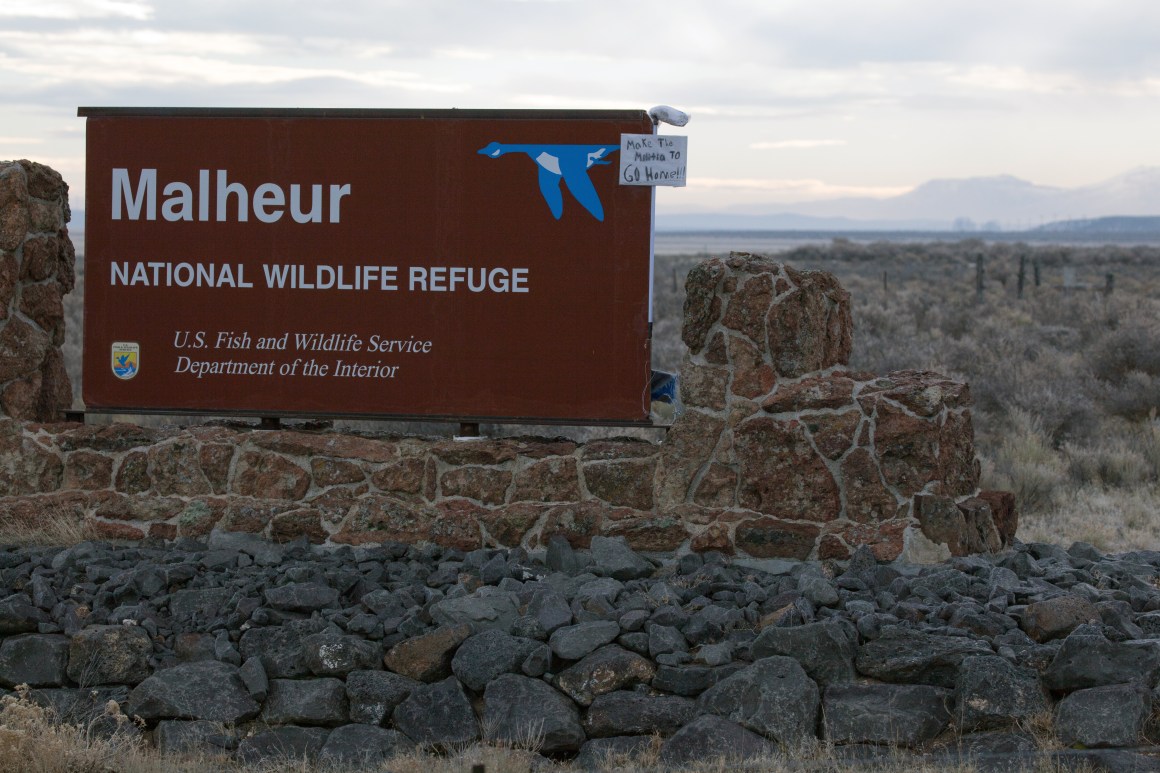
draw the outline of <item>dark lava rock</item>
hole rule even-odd
[[[349,718],[345,683],[335,678],[318,678],[314,679],[271,679],[269,695],[263,706],[260,719],[268,724],[288,724],[333,727],[346,723]]]
[[[33,606],[29,597],[23,594],[15,594],[0,601],[0,635],[5,636],[22,633],[32,633],[37,632],[41,622],[49,619],[42,611]]]
[[[725,678],[744,668],[746,664],[734,663],[729,665],[714,667],[693,665],[671,666],[659,665],[651,684],[655,689],[681,696],[695,697]]]
[[[1153,687],[1160,672],[1160,641],[1148,640],[1117,642],[1109,641],[1096,626],[1084,625],[1075,629],[1064,641],[1062,646],[1043,676],[1043,683],[1048,689],[1066,691],[1139,681]]]
[[[581,706],[589,706],[596,696],[624,688],[637,683],[649,683],[655,675],[655,667],[648,659],[613,644],[600,648],[559,674],[557,680],[558,688]]]
[[[452,659],[458,647],[472,635],[475,629],[467,624],[440,627],[429,633],[410,638],[394,646],[384,657],[384,663],[387,669],[404,676],[423,682],[437,682],[452,674]]]
[[[556,655],[565,660],[579,660],[598,648],[615,640],[621,631],[618,623],[614,621],[590,621],[562,627],[556,630],[549,639],[548,644]]]
[[[621,581],[650,577],[655,570],[652,564],[629,548],[623,537],[612,538],[600,536],[592,537],[590,548],[593,562],[592,572],[600,576],[611,577]]]
[[[479,739],[480,735],[474,712],[461,684],[453,676],[433,684],[423,684],[415,688],[393,711],[392,718],[394,726],[416,743],[424,747],[449,748],[470,743]]]
[[[986,644],[969,638],[939,635],[896,626],[883,629],[879,638],[861,645],[856,660],[857,670],[864,675],[887,682],[898,683],[916,683],[949,688],[953,688],[957,680],[960,666],[965,657],[994,654]]]
[[[663,737],[670,735],[696,715],[696,703],[692,699],[676,696],[651,695],[640,692],[621,690],[597,696],[587,710],[583,724],[588,737],[592,738],[622,735],[636,735],[657,734]]]
[[[349,710],[349,717],[351,722],[375,725],[381,725],[400,703],[421,683],[403,676],[385,671],[370,670],[351,672],[346,679],[346,688]]]
[[[265,763],[280,763],[285,765],[287,769],[292,765],[300,764],[304,760],[311,762],[315,761],[331,731],[327,728],[284,726],[263,731],[242,740],[239,744],[236,754],[238,761],[248,764]]]
[[[240,651],[243,658],[259,657],[269,678],[294,678],[307,676],[311,673],[306,663],[305,650],[302,642],[303,638],[318,631],[304,632],[300,626],[289,625],[253,628],[244,632],[240,639]]]
[[[564,695],[541,680],[509,673],[500,675],[487,685],[483,698],[482,724],[486,731],[486,740],[498,742],[524,748],[535,748],[544,753],[553,753],[576,750],[586,741],[576,705]]]
[[[470,625],[475,631],[490,628],[511,632],[520,617],[518,600],[513,593],[499,592],[492,586],[484,586],[471,595],[445,599],[432,605],[430,609],[430,616],[435,623],[442,626]]]
[[[688,643],[680,630],[674,627],[653,623],[648,626],[648,655],[654,659],[659,655],[677,652],[688,652]]]
[[[989,754],[1022,754],[1035,752],[1039,747],[1034,737],[1025,732],[995,732],[967,733],[950,744],[964,757]]]
[[[519,672],[524,662],[532,652],[542,646],[538,641],[517,637],[496,629],[489,629],[466,639],[456,651],[451,662],[451,670],[464,686],[475,692],[482,692],[489,682],[502,674]]]
[[[11,688],[19,684],[26,684],[33,687],[62,686],[65,682],[70,649],[70,637],[56,634],[25,634],[6,637],[0,645],[0,685]]]
[[[148,677],[151,671],[148,661],[154,650],[148,634],[137,626],[92,626],[82,630],[72,637],[69,652],[68,677],[81,687],[110,684],[136,684]]]
[[[264,596],[267,604],[275,609],[298,612],[310,612],[336,606],[340,594],[337,590],[328,586],[316,583],[290,583],[285,585],[270,588],[265,591]]]
[[[336,728],[329,733],[317,757],[319,764],[325,766],[340,766],[372,769],[391,757],[414,750],[414,743],[404,735],[396,731],[363,724],[350,724]]]
[[[1096,606],[1083,598],[1071,594],[1067,594],[1027,604],[1020,621],[1021,628],[1036,642],[1043,642],[1051,639],[1064,637],[1081,624],[1101,621],[1100,613]]]
[[[908,755],[892,744],[922,744],[945,725],[948,696],[956,731],[1019,727],[1044,713],[1049,688],[1059,702],[1059,732],[1068,743],[1093,745],[1149,743],[1139,728],[1160,673],[1160,551],[1107,556],[1082,545],[1073,550],[1016,543],[1004,554],[964,556],[931,566],[879,565],[864,547],[847,562],[738,561],[712,553],[656,562],[632,552],[622,540],[596,539],[594,551],[573,549],[564,539],[549,538],[548,563],[566,572],[552,572],[522,550],[458,550],[431,545],[312,546],[305,539],[277,546],[252,535],[211,536],[206,540],[148,541],[129,546],[97,542],[61,549],[0,548],[0,684],[81,684],[83,688],[33,687],[29,697],[103,738],[139,732],[104,710],[108,699],[146,717],[160,746],[215,755],[240,745],[242,761],[275,754],[320,755],[338,764],[381,766],[383,757],[418,742],[426,749],[459,750],[486,734],[506,743],[542,742],[556,759],[652,744],[668,760],[747,758],[810,743],[823,720],[837,757],[864,768],[899,757],[937,770],[976,754],[978,770],[1005,770],[1037,763],[1025,736],[1013,733],[968,733],[924,755]],[[1154,760],[1134,749],[1054,751],[1044,764],[1130,770],[1155,768]],[[216,723],[248,723],[257,714],[287,726],[242,741]],[[527,751],[519,764],[548,765]],[[335,732],[305,725],[348,723]],[[825,686],[825,720],[820,709],[818,682]]]
[[[534,593],[528,608],[528,614],[536,620],[545,635],[550,635],[558,629],[571,624],[573,620],[572,610],[567,600],[562,594],[549,590],[541,590]]]
[[[269,691],[269,681],[261,661],[259,657],[251,657],[241,664],[238,670],[238,674],[250,695],[254,700],[260,703],[265,701]]]
[[[810,677],[821,686],[851,682],[856,676],[854,661],[856,651],[857,633],[852,624],[846,621],[827,621],[787,628],[771,627],[764,629],[751,646],[753,657],[757,659],[776,655],[792,657],[800,663]]]
[[[920,685],[846,684],[827,686],[823,703],[824,730],[827,740],[837,744],[863,743],[917,746],[938,736],[947,726],[951,717],[949,707],[951,692],[942,688]]]
[[[761,736],[730,720],[711,714],[705,714],[698,717],[680,729],[663,743],[659,757],[661,763],[677,767],[707,760],[721,760],[727,764],[742,764],[752,759],[771,756],[778,752],[778,746]]]
[[[1135,746],[1140,742],[1145,724],[1152,711],[1151,691],[1138,684],[1122,684],[1076,690],[1058,703],[1056,729],[1060,742],[1067,746],[1078,744],[1086,748]]]
[[[137,715],[148,722],[162,719],[198,719],[232,724],[258,716],[260,708],[244,685],[236,667],[211,660],[179,665],[156,672],[136,686],[129,695],[125,711],[130,716]]]
[[[302,642],[305,662],[310,672],[316,676],[343,677],[351,671],[373,669],[381,665],[382,650],[381,646],[356,636],[345,636],[327,633],[321,633],[304,638]]]
[[[696,700],[699,711],[724,717],[785,746],[795,748],[815,739],[820,697],[818,688],[796,661],[788,657],[774,656],[759,660],[707,690]]]
[[[1000,728],[1022,720],[1027,720],[1048,709],[1047,697],[1035,671],[1013,665],[1001,657],[984,655],[965,658],[961,664],[955,688],[955,711],[956,723],[960,731],[969,733],[974,731]]]
[[[171,594],[169,601],[170,614],[177,623],[197,624],[204,621],[213,619],[230,598],[232,592],[227,588],[209,588],[205,589],[183,589]]]

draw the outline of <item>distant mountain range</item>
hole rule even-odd
[[[1106,217],[1145,218],[1160,216],[1160,167],[1140,167],[1100,183],[1072,188],[1041,186],[1009,175],[929,181],[904,194],[887,198],[845,198],[778,206],[767,213],[755,213],[752,207],[716,212],[657,214],[657,230],[669,231],[746,230],[1033,230],[1063,221],[1082,221],[1090,224]],[[1133,223],[1131,227],[1138,228],[1144,223]]]
[[[1079,219],[1060,221],[1046,224],[1036,229],[1037,232],[1054,233],[1068,233],[1133,234],[1153,234],[1160,233],[1160,216],[1139,216],[1133,217],[1116,216],[1091,219]]]
[[[882,199],[853,197],[782,205],[765,212],[755,212],[753,206],[711,212],[657,213],[656,230],[669,232],[770,230],[775,231],[1028,231],[1082,233],[1160,234],[1160,167],[1140,167],[1100,183],[1072,188],[1041,186],[1009,175],[929,181],[902,195]],[[85,211],[74,208],[70,228],[75,238],[83,235]]]

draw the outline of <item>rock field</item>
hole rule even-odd
[[[802,755],[822,741],[834,744],[836,755],[867,764],[900,748],[936,760],[975,756],[981,770],[1007,770],[1043,757],[1029,729],[1050,727],[1059,763],[1119,771],[1160,769],[1148,736],[1160,666],[1160,551],[1103,555],[1090,546],[1021,545],[993,555],[961,557],[928,566],[878,563],[865,547],[846,562],[734,561],[715,553],[661,559],[632,552],[622,539],[595,537],[589,550],[575,551],[560,537],[535,558],[520,550],[462,550],[396,543],[334,549],[299,541],[281,545],[240,533],[213,532],[202,542],[85,543],[69,548],[8,548],[0,551],[0,685],[29,685],[31,698],[69,720],[90,721],[113,698],[166,751],[193,749],[253,760],[284,753],[355,763],[414,749],[452,750],[480,740],[537,745],[541,755],[591,768],[607,753],[631,750],[662,736],[661,760],[674,765],[717,756]],[[130,723],[115,732],[142,732]]]

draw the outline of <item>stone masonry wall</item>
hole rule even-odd
[[[697,265],[688,276],[682,338],[689,349],[680,376],[685,411],[661,448],[655,493],[660,509],[713,525],[698,537],[700,545],[760,557],[845,558],[856,545],[869,544],[880,559],[908,558],[918,560],[998,550],[1012,539],[1017,523],[1010,494],[978,491],[979,467],[975,458],[968,386],[931,372],[905,371],[882,376],[846,370],[854,336],[848,294],[828,273],[799,271],[763,257],[737,253]]]
[[[40,164],[26,161],[0,162],[0,413],[20,420],[57,421],[72,402],[72,391],[61,350],[65,334],[63,296],[73,289],[75,256],[66,226],[69,220],[68,187],[57,172]]]
[[[303,535],[314,543],[430,542],[467,551],[481,546],[541,548],[557,533],[582,549],[596,536],[623,537],[635,551],[713,551],[756,558],[845,558],[856,545],[869,545],[880,560],[926,560],[998,549],[1011,541],[1016,525],[1009,494],[978,492],[968,388],[936,374],[910,371],[880,377],[845,370],[853,336],[848,295],[830,274],[795,270],[761,257],[738,254],[704,263],[690,272],[683,336],[690,350],[680,377],[685,410],[660,444],[626,438],[580,444],[563,439],[517,438],[464,441],[206,426],[161,430],[125,425],[97,426],[19,421],[47,415],[68,401],[56,344],[63,331],[58,300],[73,280],[63,183],[49,170],[23,161],[0,172],[3,222],[29,223],[30,235],[0,244],[10,277],[7,326],[0,329],[0,402],[12,420],[0,420],[0,517],[33,521],[62,517],[87,522],[108,539],[201,537],[215,530],[254,533],[285,543]],[[52,194],[57,210],[43,203]]]

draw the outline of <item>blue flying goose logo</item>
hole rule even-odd
[[[510,144],[492,142],[477,152],[495,159],[507,153],[523,153],[533,160],[537,166],[540,191],[554,217],[560,219],[563,212],[563,195],[561,183],[565,185],[577,201],[600,222],[604,220],[604,210],[598,194],[588,175],[588,170],[594,166],[609,164],[608,156],[620,149],[618,145],[546,145]]]

